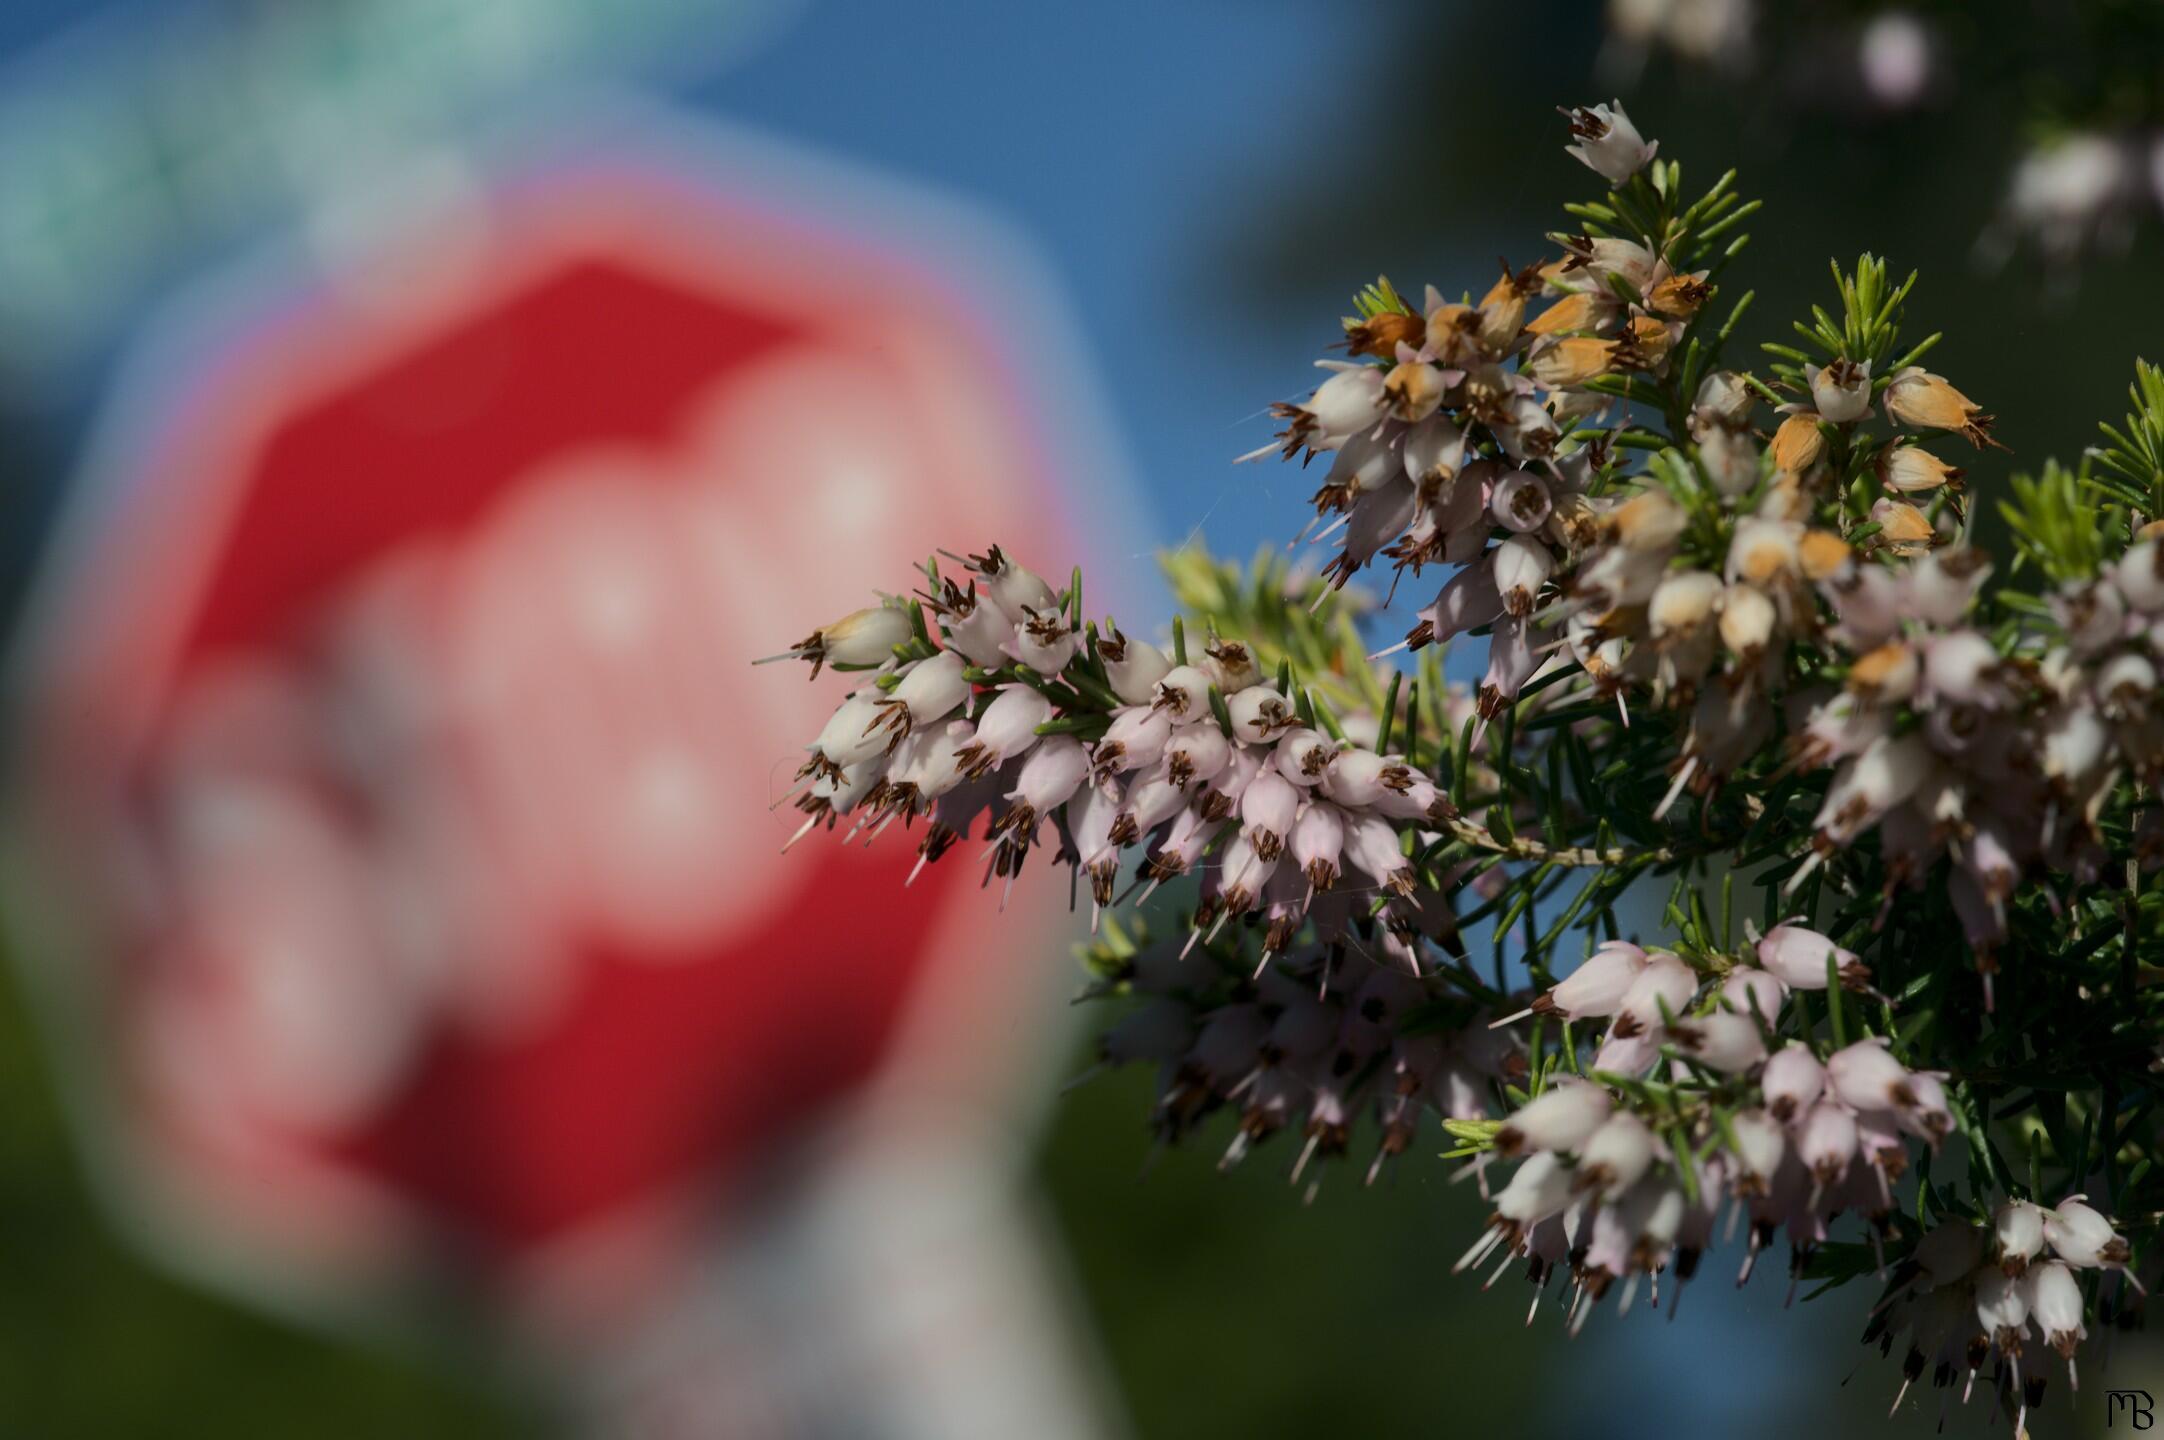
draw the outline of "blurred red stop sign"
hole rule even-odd
[[[1034,984],[1027,915],[997,922],[965,851],[904,890],[913,845],[778,847],[798,817],[769,810],[840,688],[749,663],[895,585],[935,547],[1000,543],[1049,567],[1078,557],[1050,499],[1058,481],[1019,367],[1032,337],[983,329],[993,274],[953,275],[747,196],[724,199],[656,171],[599,167],[495,195],[461,265],[421,281],[390,310],[315,294],[151,377],[153,405],[81,514],[44,598],[23,743],[17,892],[79,1026],[64,1041],[103,1105],[128,1198],[201,1250],[248,1255],[257,1271],[379,1275],[445,1256],[496,1279],[597,1236],[658,1261],[724,1217],[730,1188],[885,1062],[901,1020],[936,981],[949,998],[944,1061],[991,1083],[1020,1043],[1012,1000]]]

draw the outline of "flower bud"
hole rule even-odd
[[[1873,824],[1888,811],[1914,794],[1937,770],[1926,742],[1916,734],[1893,737],[1883,734],[1871,740],[1860,753],[1838,769],[1814,823],[1824,842],[1838,844],[1849,840]]]
[[[1387,759],[1371,751],[1347,747],[1338,751],[1325,769],[1320,787],[1323,794],[1342,805],[1354,809],[1371,806],[1390,790],[1411,784],[1412,772],[1400,762]]]
[[[1574,1151],[1586,1141],[1609,1115],[1614,1103],[1606,1089],[1586,1080],[1559,1079],[1510,1117],[1495,1136],[1496,1151],[1508,1157],[1525,1150]]]
[[[1729,1124],[1732,1133],[1731,1150],[1738,1163],[1740,1172],[1735,1187],[1737,1193],[1763,1195],[1769,1192],[1773,1177],[1787,1151],[1787,1139],[1781,1127],[1761,1110],[1746,1110],[1735,1115]]]
[[[2113,718],[2130,719],[2142,714],[2157,688],[2156,668],[2148,658],[2134,653],[2123,653],[2106,662],[2097,673],[2094,687]]]
[[[1709,423],[1727,426],[1739,425],[1747,421],[1756,403],[1756,395],[1737,372],[1722,370],[1709,373],[1701,383],[1693,402],[1693,415]],[[1656,286],[1657,292],[1670,282],[1663,282],[1663,286]]]
[[[1114,844],[1123,848],[1137,843],[1142,837],[1184,810],[1187,796],[1167,777],[1160,773],[1138,777],[1129,785],[1113,825],[1110,838]]]
[[[1031,749],[1037,741],[1036,727],[1052,719],[1053,706],[1048,699],[1029,685],[1019,684],[1002,688],[983,713],[972,742],[952,752],[964,776],[975,779]]]
[[[1774,603],[1756,586],[1738,583],[1729,585],[1723,593],[1719,611],[1719,631],[1723,645],[1744,665],[1754,661],[1763,653],[1773,637],[1778,617]]]
[[[2020,1282],[2029,1313],[2048,1344],[2063,1357],[2070,1359],[2079,1341],[2086,1338],[2083,1300],[2079,1284],[2069,1267],[2057,1261],[2045,1261],[2028,1267]]]
[[[1209,844],[1223,827],[1223,820],[1207,818],[1200,810],[1191,808],[1178,815],[1164,838],[1140,871],[1147,879],[1160,882],[1190,872]]]
[[[1719,993],[1730,1009],[1741,1015],[1751,1016],[1754,1012],[1770,1026],[1778,1020],[1788,987],[1769,971],[1747,966],[1739,966],[1728,973],[1722,980]]]
[[[1612,369],[1617,351],[1617,342],[1589,336],[1568,336],[1541,343],[1525,362],[1525,373],[1544,389],[1559,390],[1582,385]]]
[[[1698,1063],[1723,1074],[1742,1074],[1767,1056],[1758,1023],[1748,1016],[1730,1011],[1716,1010],[1704,1016],[1678,1020],[1669,1028],[1677,1048]]]
[[[1611,328],[1621,308],[1620,302],[1614,295],[1595,289],[1588,289],[1565,294],[1526,327],[1534,335],[1544,337],[1599,332]]]
[[[2109,729],[2094,711],[2086,707],[2063,707],[2047,719],[2042,739],[2042,773],[2063,792],[2072,793],[2083,789],[2104,763],[2110,751],[2111,737]]]
[[[1941,377],[1913,365],[1893,375],[1882,396],[1888,420],[1917,428],[1959,432],[1980,446],[1988,434],[1993,417],[1982,412],[1981,408]]]
[[[833,768],[853,766],[879,753],[887,747],[886,737],[878,732],[883,697],[876,688],[868,687],[847,697],[828,719],[810,749],[817,758],[806,769],[819,768],[820,759]]]
[[[2007,1277],[2018,1277],[2041,1252],[2046,1242],[2046,1216],[2041,1207],[2027,1201],[2010,1200],[1999,1206],[1994,1217],[1991,1257]]]
[[[996,544],[980,556],[971,556],[969,562],[984,586],[985,592],[1002,613],[1012,620],[1020,620],[1027,610],[1051,610],[1056,608],[1056,597],[1050,585],[1039,576],[1009,559]]]
[[[1320,440],[1340,440],[1374,427],[1383,417],[1386,404],[1383,373],[1370,366],[1357,365],[1340,369],[1319,386],[1304,406],[1296,407],[1295,428],[1303,419]]]
[[[1260,670],[1249,647],[1236,641],[1218,639],[1207,646],[1201,668],[1211,683],[1216,685],[1221,694],[1229,695],[1260,682]]]
[[[1743,430],[1715,424],[1704,430],[1698,441],[1699,457],[1716,491],[1726,499],[1734,501],[1759,482],[1761,451],[1756,440]]]
[[[1685,963],[1672,954],[1657,953],[1650,956],[1623,996],[1614,1028],[1615,1033],[1625,1038],[1651,1031],[1666,1024],[1663,1011],[1672,1016],[1681,1017],[1697,993],[1699,977]]]
[[[2079,654],[2092,654],[2120,639],[2126,630],[2124,601],[2117,586],[2100,581],[2088,582],[2068,581],[2050,599],[2052,612],[2066,635],[2069,645]]]
[[[1883,448],[1876,459],[1875,467],[1880,483],[1889,490],[1903,494],[1927,493],[1960,482],[1965,472],[1959,468],[1948,464],[1918,446],[1893,443]]]
[[[2130,1254],[2128,1242],[2116,1233],[2107,1219],[2077,1195],[2065,1200],[2042,1216],[2045,1239],[2059,1259],[2076,1268],[2124,1265]]]
[[[1421,317],[1394,310],[1387,310],[1346,325],[1346,346],[1349,352],[1386,360],[1393,359],[1400,343],[1416,348],[1425,341],[1425,323]]]
[[[1303,788],[1309,788],[1319,784],[1337,752],[1333,743],[1318,731],[1304,728],[1291,731],[1281,737],[1271,754],[1277,770],[1284,778]]]
[[[968,721],[958,717],[931,731],[920,732],[924,742],[906,767],[895,767],[894,779],[912,791],[920,804],[937,798],[955,789],[966,777],[963,755],[974,747],[975,731]],[[1036,737],[1031,734],[1029,744],[1035,744]]]
[[[1206,719],[1211,715],[1208,695],[1212,682],[1202,670],[1191,665],[1180,665],[1172,668],[1153,686],[1152,708],[1169,712],[1174,719],[1188,722]]]
[[[1212,720],[1174,728],[1165,749],[1164,762],[1168,779],[1183,791],[1214,779],[1231,763],[1232,745]]]
[[[1170,660],[1159,648],[1146,641],[1125,636],[1116,630],[1099,639],[1097,652],[1104,665],[1110,687],[1122,702],[1128,705],[1148,705],[1155,697],[1155,686],[1171,669]]]
[[[1255,906],[1279,862],[1282,848],[1268,856],[1263,855],[1244,831],[1226,847],[1219,875],[1221,882],[1219,897],[1225,912],[1232,915],[1242,914]]]
[[[1989,705],[1997,696],[1996,680],[2002,663],[1997,650],[1986,637],[1973,630],[1958,630],[1931,638],[1927,649],[1925,675],[1930,693],[1936,698],[1967,705]]]
[[[905,670],[890,696],[890,702],[908,708],[908,726],[923,726],[942,718],[969,698],[971,686],[965,678],[963,658],[950,651],[942,652]]]
[[[1170,738],[1172,723],[1170,715],[1163,709],[1133,707],[1116,712],[1106,732],[1091,751],[1094,769],[1100,779],[1113,774],[1145,768],[1156,764],[1163,755]]]
[[[1515,470],[1504,476],[1494,487],[1490,509],[1497,523],[1512,531],[1522,533],[1536,531],[1545,523],[1552,511],[1549,485],[1541,477],[1525,470]]]
[[[1828,1090],[1844,1104],[1861,1111],[1890,1111],[1913,1105],[1915,1098],[1907,1069],[1890,1054],[1884,1037],[1874,1036],[1855,1042],[1831,1055],[1826,1064]]]
[[[1799,1157],[1820,1187],[1830,1187],[1842,1179],[1858,1150],[1860,1136],[1856,1120],[1849,1112],[1835,1104],[1822,1101],[1808,1107],[1798,1129],[1797,1148]]]
[[[1018,663],[1045,676],[1057,676],[1079,652],[1080,640],[1077,632],[1067,621],[1065,611],[1055,607],[1026,607],[1004,651]]]
[[[1773,458],[1776,471],[1789,474],[1800,474],[1809,470],[1823,456],[1825,444],[1818,414],[1796,413],[1786,417],[1776,431],[1772,443]]]
[[[1657,1153],[1656,1138],[1641,1119],[1628,1111],[1615,1111],[1599,1124],[1579,1148],[1579,1160],[1573,1188],[1594,1190],[1603,1201],[1614,1202],[1633,1187],[1650,1167]]]
[[[1281,733],[1297,725],[1298,718],[1293,708],[1274,686],[1266,684],[1248,686],[1226,698],[1226,704],[1234,734],[1241,742],[1268,743]]]
[[[1929,518],[1914,505],[1903,501],[1883,497],[1874,502],[1869,513],[1870,519],[1881,527],[1875,540],[1899,555],[1918,555],[1935,542],[1937,533]]]
[[[1616,1028],[1612,1026],[1595,1053],[1591,1068],[1598,1071],[1643,1077],[1660,1059],[1660,1048],[1665,1034],[1660,1028],[1637,1029],[1627,1036],[1618,1034]]]
[[[1648,960],[1644,951],[1631,942],[1616,940],[1602,945],[1573,972],[1533,1002],[1533,1013],[1561,1015],[1567,1022],[1613,1015]]]
[[[1846,681],[1847,687],[1862,703],[1879,706],[1897,705],[1908,700],[1915,692],[1921,669],[1915,649],[1905,641],[1891,640],[1857,657],[1852,664]]]
[[[893,648],[911,639],[913,631],[907,608],[894,605],[882,605],[853,612],[827,626],[821,628],[780,656],[771,659],[792,658],[810,661],[814,678],[824,663],[873,668],[893,658]]]
[[[1291,830],[1301,801],[1301,792],[1274,770],[1266,770],[1247,786],[1240,801],[1243,834],[1262,858],[1275,860]]]
[[[1563,1211],[1571,1202],[1571,1173],[1551,1151],[1538,1151],[1525,1160],[1498,1194],[1495,1203],[1498,1215],[1521,1226],[1529,1226]]]
[[[2164,610],[2164,541],[2144,538],[2129,548],[2112,569],[2113,579],[2129,606],[2142,614],[2155,614]]]
[[[1974,1278],[1977,1323],[2003,1352],[2017,1353],[2028,1316],[2028,1307],[2023,1287],[2016,1276],[1996,1270],[1985,1269],[1977,1271]]]
[[[1416,423],[1435,414],[1442,402],[1445,390],[1442,373],[1436,366],[1416,359],[1397,363],[1387,374],[1384,384],[1387,411],[1394,419],[1408,423]]]
[[[1904,1131],[1922,1138],[1935,1147],[1953,1130],[1955,1122],[1940,1078],[1931,1072],[1912,1072],[1908,1078],[1908,1088],[1913,1098],[1897,1114],[1897,1122]]]
[[[1344,857],[1386,889],[1401,897],[1413,894],[1413,868],[1403,852],[1399,833],[1388,821],[1372,815],[1349,818]]]
[[[1554,557],[1547,545],[1529,535],[1513,534],[1497,545],[1493,553],[1493,573],[1506,613],[1518,617],[1529,616],[1539,591],[1554,569]]]
[[[1959,544],[1923,557],[1906,574],[1905,606],[1914,617],[1930,624],[1949,628],[1960,624],[1992,569],[1988,554],[1978,547]]]
[[[1809,1111],[1819,1100],[1824,1088],[1824,1069],[1809,1047],[1801,1042],[1792,1041],[1767,1059],[1760,1083],[1768,1110],[1777,1119],[1786,1123]]]
[[[1868,980],[1868,971],[1855,954],[1839,946],[1822,934],[1797,925],[1783,924],[1766,933],[1756,948],[1760,964],[1787,985],[1797,990],[1820,991],[1828,987],[1828,958],[1832,957],[1833,967],[1845,988],[1856,988]]]
[[[1656,640],[1686,637],[1696,633],[1708,622],[1724,588],[1718,576],[1706,571],[1686,570],[1670,574],[1659,583],[1652,595],[1647,614],[1650,631]]]
[[[1564,111],[1574,143],[1566,147],[1567,152],[1600,174],[1611,186],[1621,186],[1649,162],[1657,150],[1657,143],[1646,142],[1624,112],[1620,100],[1607,104]]]
[[[1439,484],[1456,476],[1464,460],[1465,436],[1447,415],[1436,414],[1410,428],[1406,433],[1402,447],[1402,462],[1407,476],[1417,486]]]
[[[1070,736],[1051,736],[1033,749],[1016,777],[1015,788],[1005,797],[1026,807],[1035,815],[1043,815],[1066,802],[1084,782],[1089,772],[1089,757],[1082,743]]]
[[[1456,812],[1447,798],[1432,779],[1413,771],[1403,789],[1385,787],[1373,806],[1381,814],[1393,820],[1421,820],[1438,825]]]
[[[1295,863],[1316,891],[1325,893],[1333,887],[1340,873],[1340,862],[1345,834],[1345,816],[1336,806],[1322,802],[1310,802],[1300,812],[1291,831],[1290,846]]]
[[[1837,424],[1850,424],[1862,419],[1869,410],[1871,387],[1869,362],[1856,363],[1845,359],[1838,359],[1824,367],[1806,365],[1804,373],[1816,411],[1822,419]]]

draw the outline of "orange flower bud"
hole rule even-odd
[[[1348,323],[1346,327],[1346,345],[1352,353],[1390,360],[1395,358],[1398,344],[1405,344],[1417,349],[1426,339],[1426,322],[1420,317],[1396,311],[1385,311],[1360,321]]]
[[[1810,468],[1822,457],[1825,446],[1819,418],[1815,413],[1797,413],[1787,416],[1777,429],[1772,444],[1773,459],[1777,471],[1798,474]]]
[[[1890,420],[1917,428],[1957,431],[1980,448],[1986,442],[1994,418],[1940,376],[1913,365],[1893,376],[1884,393],[1884,408]]]
[[[1569,337],[1547,344],[1528,358],[1527,369],[1536,382],[1549,389],[1579,385],[1608,371],[1616,353],[1617,343],[1589,337]]]

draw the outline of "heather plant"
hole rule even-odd
[[[1865,1339],[1899,1361],[1897,1405],[1923,1377],[1966,1404],[1980,1387],[2020,1433],[2053,1378],[2112,1327],[2137,1324],[2164,1197],[2159,1147],[2164,737],[2164,373],[2138,364],[2128,413],[2073,463],[2012,475],[1987,499],[1956,460],[2003,468],[1990,413],[1923,363],[1936,338],[1904,333],[1912,285],[1872,255],[1833,269],[1828,300],[1750,356],[1735,352],[1751,296],[1730,281],[1754,210],[1727,174],[1696,194],[1615,105],[1568,111],[1571,152],[1607,182],[1540,259],[1459,294],[1365,286],[1311,395],[1274,406],[1278,435],[1251,458],[1315,462],[1314,568],[1265,555],[1244,569],[1186,549],[1166,562],[1183,614],[1149,635],[1088,614],[1079,571],[1059,589],[996,546],[927,559],[914,589],[813,633],[787,654],[848,675],[850,690],[811,747],[791,795],[806,834],[913,832],[919,861],[975,864],[998,890],[1034,862],[1067,866],[1090,915],[1087,992],[1108,1004],[1101,1059],[1157,1069],[1150,1128],[1167,1143],[1220,1133],[1226,1165],[1280,1139],[1297,1186],[1346,1161],[1368,1181],[1410,1152],[1443,1153],[1491,1199],[1491,1218],[1458,1267],[1518,1268],[1574,1333],[1601,1305],[1675,1304],[1716,1246],[1805,1290],[1872,1286]],[[1483,642],[1484,669],[1460,681],[1445,648]],[[1988,514],[2008,532],[2003,564],[1971,537]],[[1427,603],[1393,619],[1395,596],[1416,583]]]

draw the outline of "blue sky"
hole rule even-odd
[[[1159,542],[1178,542],[1200,524],[1213,548],[1236,555],[1295,532],[1304,478],[1270,464],[1232,469],[1229,459],[1268,438],[1262,405],[1303,389],[1356,280],[1317,296],[1276,296],[1258,313],[1215,277],[1208,246],[1230,226],[1264,220],[1276,157],[1307,154],[1348,98],[1342,77],[1395,30],[1380,7],[1298,4],[1283,0],[1192,0],[1178,4],[1026,5],[976,0],[905,6],[871,0],[818,0],[756,61],[710,79],[692,93],[718,111],[945,188],[1003,211],[1053,263],[1099,363]]]

